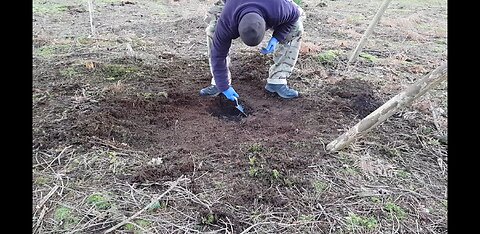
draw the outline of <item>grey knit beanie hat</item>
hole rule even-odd
[[[238,30],[241,39],[246,45],[251,46],[256,46],[260,44],[263,39],[266,29],[265,24],[265,20],[259,14],[251,12],[253,13],[248,13],[243,16],[240,21],[238,26]]]

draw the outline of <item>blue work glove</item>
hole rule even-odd
[[[260,52],[263,54],[267,54],[271,53],[275,51],[275,48],[279,41],[274,37],[272,35],[272,37],[268,43],[267,47],[266,48],[262,48]]]
[[[236,101],[234,100],[239,97],[239,96],[233,88],[233,87],[230,86],[228,89],[222,92],[226,97],[228,99],[232,101]]]

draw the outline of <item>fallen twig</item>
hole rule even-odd
[[[109,233],[115,230],[120,227],[129,222],[136,217],[156,203],[165,195],[177,186],[180,181],[184,179],[183,174],[182,176],[172,183],[171,184],[169,188],[163,193],[154,199],[146,206],[144,208],[128,218],[109,229],[104,232],[105,233]]]
[[[44,203],[46,203],[46,202],[55,192],[59,187],[58,185],[55,185],[44,198],[43,197],[41,201],[40,201],[36,207],[36,209],[41,209],[39,208],[43,207]]]
[[[321,221],[313,221],[311,222],[304,222],[294,223],[286,224],[288,223],[270,222],[264,222],[256,223],[250,226],[240,233],[240,234],[244,234],[249,232],[248,231],[253,228],[260,225],[269,224],[273,224],[281,226],[288,227],[299,225],[303,225],[315,223],[321,223]]]
[[[56,159],[57,161],[58,159],[59,166],[60,164],[60,158],[65,151],[66,149],[67,151],[67,149],[72,147],[72,145],[65,147],[59,154],[59,155],[48,164],[47,167],[50,167]]]
[[[33,233],[37,233],[36,232],[40,226],[43,218],[45,214],[48,209],[46,206],[43,206],[43,208],[40,213],[36,223],[34,227],[34,229]]]

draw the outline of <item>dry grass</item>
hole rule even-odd
[[[448,233],[447,214],[448,149],[447,82],[444,82],[412,105],[393,116],[362,139],[358,140],[346,150],[312,162],[306,170],[296,172],[313,190],[300,186],[270,188],[280,197],[298,197],[282,207],[262,204],[230,204],[224,200],[239,191],[227,190],[229,181],[218,180],[216,186],[206,183],[206,174],[195,173],[182,175],[178,180],[160,182],[131,183],[127,179],[151,160],[163,155],[151,155],[120,143],[92,138],[89,145],[76,145],[53,141],[55,146],[47,149],[34,148],[32,156],[32,223],[33,233],[101,233],[124,221],[114,233],[372,233]],[[292,85],[303,90],[307,99],[317,97],[324,86],[346,79],[362,79],[377,85],[376,92],[384,102],[434,68],[442,61],[446,60],[445,16],[431,17],[429,13],[439,11],[438,2],[430,0],[431,6],[404,1],[399,5],[392,5],[363,51],[378,58],[373,62],[361,58],[353,67],[346,67],[347,53],[354,47],[379,4],[379,1],[326,1],[327,7],[315,8],[319,1],[305,1],[310,19],[305,23],[307,44],[292,80]],[[61,38],[63,30],[60,24],[68,17],[68,8],[53,12],[41,8],[50,15],[36,15],[38,25],[34,28],[35,62],[39,71],[33,75],[35,82],[50,74],[41,70],[59,65],[66,65],[61,79],[77,79],[84,91],[73,94],[75,108],[82,108],[102,94],[127,92],[131,87],[117,80],[104,87],[90,87],[81,75],[87,71],[84,61],[101,61],[105,58],[123,58],[128,51],[127,44],[132,45],[144,63],[173,58],[158,58],[159,51],[185,53],[181,56],[199,55],[205,51],[202,34],[186,38],[176,47],[157,38],[164,31],[142,21],[133,29],[122,29],[120,21],[112,23],[109,15],[94,14],[100,23],[95,40]],[[201,15],[195,8],[198,2],[190,1],[185,8],[175,1],[168,7],[155,1],[135,2],[136,6],[152,6],[152,16],[165,21],[167,9],[179,12],[178,23]],[[39,85],[33,89],[33,108],[39,117],[47,107],[46,100],[58,100],[44,87]],[[330,64],[320,64],[317,55],[329,50],[339,50],[339,55]],[[307,140],[304,149],[311,147],[312,156],[322,150],[325,138]],[[79,34],[88,35],[90,28],[88,17],[76,25]],[[65,112],[53,117],[59,124],[68,121],[69,112]],[[34,115],[35,132],[48,131]],[[200,2],[202,10],[213,1]],[[200,168],[202,162],[194,160],[194,168]],[[49,20],[55,17],[61,19],[56,23]],[[349,123],[354,124],[359,119],[352,119]],[[321,30],[315,34],[308,31]]]

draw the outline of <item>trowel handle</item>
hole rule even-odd
[[[237,97],[233,97],[235,101],[236,106],[240,105],[239,104],[238,99]]]

